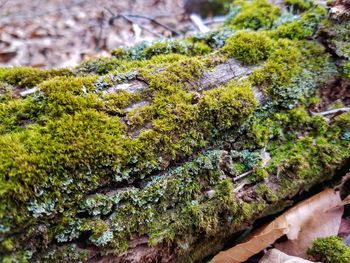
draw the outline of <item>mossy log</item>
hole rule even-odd
[[[111,57],[84,62],[75,69],[43,70],[31,68],[0,68],[0,258],[4,262],[198,262],[220,250],[227,240],[265,215],[274,214],[288,206],[294,196],[330,178],[350,158],[350,114],[347,109],[350,102],[349,21],[347,16],[328,16],[325,8],[310,1],[288,1],[288,8],[276,7],[263,0],[234,2],[233,14],[219,31],[178,40],[165,40],[114,50]]]

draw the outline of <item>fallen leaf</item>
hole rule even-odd
[[[287,233],[288,241],[275,245],[275,247],[289,255],[301,257],[306,257],[306,249],[311,246],[314,239],[321,237],[325,237],[335,235],[337,235],[339,230],[344,209],[338,191],[337,193],[329,189],[326,194],[318,195],[318,199],[311,198],[309,205],[299,206],[297,210],[293,213],[288,215],[288,221],[295,225],[291,227],[291,230]]]
[[[346,205],[350,204],[350,195],[349,195],[342,201],[342,205]]]
[[[292,263],[310,263],[313,261],[306,260],[301,258],[288,255],[277,249],[270,249],[259,262],[260,263],[287,263],[285,262]]]
[[[338,193],[331,189],[326,189],[320,193],[298,204],[287,211],[270,223],[248,236],[246,241],[216,255],[211,262],[214,263],[237,263],[245,261],[251,257],[275,242],[279,238],[286,234],[289,241],[288,246],[292,247],[292,253],[287,254],[294,255],[299,254],[301,249],[305,253],[306,248],[309,247],[313,239],[324,236],[335,235],[338,233],[341,217],[343,213],[343,206],[333,209],[340,205],[341,201]],[[284,251],[288,250],[286,245],[280,245]]]

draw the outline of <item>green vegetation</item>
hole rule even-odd
[[[223,48],[223,52],[227,54],[229,57],[233,57],[241,61],[246,64],[255,64],[267,58],[272,50],[273,46],[273,41],[268,37],[261,33],[251,32],[247,31],[239,32],[232,37],[228,39],[226,44]]]
[[[28,67],[17,67],[13,68],[0,68],[0,81],[7,83],[11,85],[15,85],[21,88],[29,88],[33,87],[43,81],[52,78],[56,76],[67,76],[72,75],[71,71],[67,69],[60,69],[44,70]]]
[[[276,29],[270,31],[269,34],[273,37],[282,38],[297,39],[301,39],[310,38],[316,33],[318,28],[320,24],[326,17],[327,11],[322,7],[317,5],[304,12],[299,19],[279,25]]]
[[[257,218],[282,208],[288,203],[288,198],[331,177],[350,155],[350,113],[344,113],[329,120],[319,115],[310,115],[308,106],[319,102],[317,89],[330,79],[348,73],[345,57],[338,65],[318,42],[308,38],[313,35],[323,17],[324,10],[314,5],[301,13],[298,18],[275,27],[274,22],[280,11],[265,1],[235,1],[240,9],[229,25],[237,31],[229,30],[192,37],[183,41],[174,40],[142,43],[135,47],[113,50],[113,57],[86,61],[73,70],[40,70],[28,68],[0,68],[0,255],[3,262],[79,262],[89,258],[92,246],[103,255],[119,255],[129,248],[130,242],[140,236],[148,237],[149,245],[170,245],[176,248],[179,262],[197,261],[218,249],[221,241],[250,224]],[[221,85],[202,86],[198,81],[231,58],[242,62],[240,66],[253,71],[247,78],[231,80]],[[241,183],[236,177],[248,172],[246,190],[249,196],[242,196],[238,189]],[[22,98],[17,89],[36,86],[37,92]],[[258,10],[249,21],[248,7]],[[256,98],[257,90],[264,96],[264,100]],[[267,162],[262,153],[268,153],[271,159]],[[130,88],[129,82],[140,84]],[[271,189],[268,181],[276,183]],[[302,26],[294,31],[296,25]]]
[[[339,57],[345,59],[350,60],[350,38],[349,34],[350,26],[350,21],[345,20],[342,24],[336,21],[328,20],[323,23],[319,35],[327,37],[325,41],[327,46]]]
[[[179,41],[177,40],[170,40],[164,39],[164,40],[151,43],[152,42],[143,42],[139,44],[135,47],[129,48],[119,48],[112,51],[111,54],[115,57],[119,59],[132,60],[146,60],[150,59],[154,56],[159,55],[174,54],[178,54],[190,56],[203,55],[209,53],[212,49],[206,44],[201,42],[197,42],[186,40]]]
[[[285,4],[294,11],[301,11],[301,12],[305,11],[309,9],[314,5],[314,1],[312,0],[285,0]]]
[[[274,5],[270,3],[266,0],[253,0],[251,1],[237,0],[232,3],[239,7],[239,12],[232,18],[227,20],[226,23],[229,26],[235,29],[251,29],[255,30],[260,29],[270,29],[273,25],[274,21],[277,19],[280,14],[280,10]]]
[[[345,263],[350,261],[350,247],[345,243],[343,241],[340,237],[334,236],[323,238],[319,238],[313,241],[312,247],[308,250],[308,254],[312,259],[316,261],[320,261],[326,263],[331,263],[336,262],[341,263]]]

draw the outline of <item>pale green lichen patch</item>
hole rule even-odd
[[[212,50],[208,45],[202,42],[198,42],[185,40],[167,40],[165,39],[161,41],[157,41],[153,43],[149,42],[144,42],[139,44],[135,47],[127,48],[119,48],[111,52],[112,55],[117,58],[127,60],[147,60],[157,55],[174,54],[179,54],[189,56],[203,55],[208,53]]]

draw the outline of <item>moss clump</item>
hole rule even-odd
[[[275,47],[263,67],[255,71],[250,77],[254,84],[259,86],[262,90],[266,92],[278,103],[283,107],[292,108],[298,104],[306,96],[310,96],[314,89],[319,85],[324,83],[331,76],[336,74],[336,68],[322,46],[316,43],[307,41],[293,41],[285,39],[281,39],[275,42]]]
[[[231,27],[235,29],[250,29],[257,30],[262,28],[267,29],[271,28],[274,22],[280,14],[280,9],[266,0],[240,1],[234,1],[234,4],[239,6],[239,12],[232,18],[227,20],[226,24]]]
[[[350,28],[350,21],[345,19],[340,22],[338,21],[328,20],[320,27],[319,35],[326,38],[324,41],[328,48],[332,50],[338,57],[345,59],[350,60],[350,38],[349,34]]]
[[[106,74],[116,68],[120,67],[123,63],[120,59],[112,58],[100,58],[96,60],[88,60],[83,62],[78,66],[76,70],[78,74],[96,74],[101,75]]]
[[[311,259],[315,261],[320,261],[326,263],[335,263],[333,262],[341,263],[345,263],[350,262],[350,247],[346,244],[343,241],[340,237],[334,236],[323,238],[319,238],[314,240],[311,248],[309,248],[307,252]]]
[[[342,72],[343,70],[343,74],[345,77],[350,79],[350,61],[343,63],[342,68],[343,68]]]
[[[301,12],[305,11],[309,9],[314,5],[314,1],[312,0],[285,0],[285,4],[293,11],[301,11]]]
[[[27,67],[17,67],[13,68],[0,68],[0,81],[22,88],[29,88],[33,87],[46,80],[56,76],[67,76],[72,75],[71,71],[67,69],[59,69],[43,70],[35,68]]]
[[[203,96],[199,102],[199,106],[204,125],[211,129],[215,129],[219,131],[227,129],[237,125],[237,121],[236,117],[240,116],[241,114],[248,115],[254,110],[257,105],[250,83],[242,83],[230,82],[227,86],[212,90],[203,93]]]
[[[252,32],[246,31],[239,32],[229,39],[228,39],[226,44],[223,48],[223,50],[229,57],[233,57],[239,60],[248,65],[255,64],[263,60],[267,59],[273,47],[273,41],[263,33]]]
[[[284,23],[280,25],[275,29],[270,31],[269,35],[274,38],[280,38],[299,39],[303,39],[312,37],[317,31],[322,20],[326,18],[327,13],[324,7],[317,5],[304,12],[300,18],[294,21]]]

